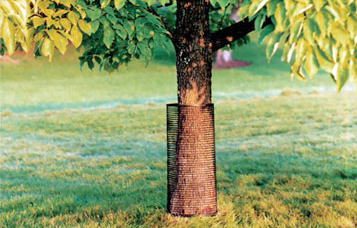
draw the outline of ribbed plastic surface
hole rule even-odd
[[[179,106],[176,104],[167,104],[167,159],[168,197],[168,210],[171,214],[181,216],[209,215],[213,215],[217,213],[216,194],[216,177],[215,154],[214,117],[214,106],[211,104],[204,106]]]

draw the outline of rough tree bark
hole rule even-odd
[[[168,209],[171,214],[182,216],[205,215],[212,215],[217,212],[216,197],[215,165],[214,148],[214,135],[213,112],[207,111],[207,107],[211,104],[211,83],[212,61],[212,43],[210,42],[209,19],[209,13],[210,5],[208,0],[183,0],[177,2],[177,9],[176,30],[174,33],[174,44],[176,52],[177,81],[178,89],[178,132],[176,145],[175,178],[173,186],[173,191],[168,200]],[[213,147],[213,152],[209,149]]]
[[[177,1],[177,11],[176,30],[174,34],[175,39],[174,42],[176,53],[177,81],[178,87],[178,103],[182,105],[202,105],[211,103],[211,79],[212,57],[212,45],[209,39],[210,38],[209,23],[209,4],[204,0],[198,0],[194,1]]]

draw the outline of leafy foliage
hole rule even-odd
[[[289,0],[243,0],[242,7],[240,13],[243,17],[247,16],[250,20],[255,19],[256,29],[260,32],[261,40],[267,37],[267,45],[266,54],[268,58],[272,57],[278,48],[279,42],[283,44],[284,48],[282,57],[287,63],[291,63],[291,74],[304,81],[307,73],[311,78],[321,69],[331,74],[336,82],[339,91],[346,82],[349,76],[357,81],[357,1],[351,0],[303,0],[299,1]],[[262,23],[266,17],[271,17],[272,24],[262,29]]]
[[[7,52],[11,55],[15,50],[17,45],[20,44],[20,47],[27,52],[31,44],[31,37],[33,34],[33,29],[28,29],[27,26],[28,17],[30,16],[29,3],[33,0],[0,0],[0,41],[1,47],[7,47]],[[3,55],[4,53],[4,48],[0,48],[0,54]]]
[[[0,38],[2,54],[5,50],[11,55],[17,47],[27,51],[33,42],[35,43],[34,54],[48,56],[51,61],[55,49],[62,53],[66,51],[69,41],[84,54],[80,58],[81,66],[86,63],[91,70],[95,62],[107,71],[111,72],[117,69],[120,65],[128,62],[133,58],[142,59],[146,64],[152,57],[152,48],[156,45],[167,45],[174,34],[175,26],[176,1],[164,0],[54,0],[2,0],[0,8],[0,23],[2,30]],[[331,74],[336,82],[339,91],[350,76],[357,81],[357,2],[353,0],[243,0],[239,14],[242,19],[246,17],[254,21],[254,27],[260,34],[260,41],[267,39],[266,55],[269,59],[273,56],[281,43],[283,44],[283,59],[291,65],[291,74],[302,80],[306,79],[306,74],[312,77],[321,69]],[[210,0],[212,8],[210,15],[210,23],[211,33],[235,23],[229,19],[232,8],[240,3],[236,0]],[[245,44],[247,39],[237,40],[236,44]],[[268,25],[264,24],[268,17],[273,23]],[[235,43],[231,43],[228,47],[233,47]]]
[[[32,19],[32,25],[36,30],[35,42],[36,44],[34,51],[36,55],[43,55],[53,57],[54,46],[63,54],[66,50],[68,40],[77,48],[81,47],[84,53],[80,58],[81,66],[86,62],[91,70],[94,66],[94,61],[106,70],[111,72],[118,68],[121,64],[126,63],[132,58],[137,58],[147,62],[151,59],[153,46],[167,42],[167,36],[168,32],[163,26],[158,17],[148,12],[148,5],[140,1],[132,1],[125,3],[125,1],[95,1],[91,0],[83,1],[64,1],[66,0],[55,1],[39,0],[35,9],[35,13]]]

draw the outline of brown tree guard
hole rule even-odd
[[[216,176],[214,126],[214,111],[213,104],[202,106],[189,106],[173,104],[167,105],[167,154],[168,158],[167,162],[168,182],[168,210],[171,214],[180,216],[213,215],[217,213]]]

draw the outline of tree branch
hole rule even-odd
[[[242,38],[251,32],[255,30],[254,23],[255,20],[249,21],[247,17],[246,19],[243,20],[228,27],[222,29],[218,31],[211,34],[212,46],[212,48],[213,52],[214,52],[235,41]],[[271,18],[267,18],[262,27],[264,27],[272,23],[270,19]]]

